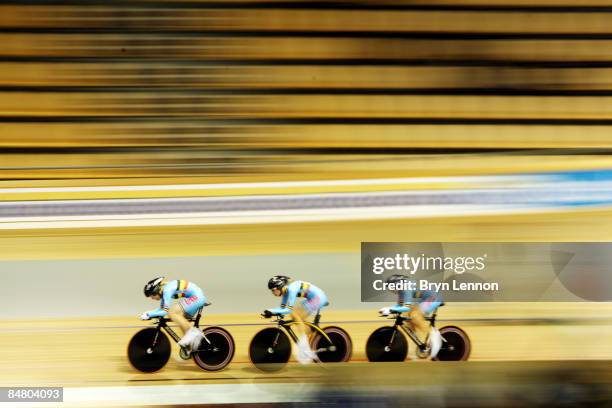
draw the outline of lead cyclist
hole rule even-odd
[[[436,357],[442,345],[442,338],[438,330],[434,327],[429,325],[425,319],[425,315],[432,314],[442,304],[442,300],[438,292],[413,290],[403,289],[405,290],[392,290],[399,295],[397,303],[395,306],[380,308],[379,313],[384,316],[388,316],[391,313],[401,313],[408,312],[410,318],[409,323],[415,331],[420,340],[425,340],[429,333],[430,356],[432,359]],[[408,276],[396,274],[389,277],[386,281],[387,285],[392,284],[399,286],[407,287],[410,280]]]
[[[176,280],[168,281],[163,277],[158,277],[148,282],[144,288],[144,292],[145,296],[157,301],[161,301],[159,308],[145,312],[140,316],[141,320],[148,320],[152,318],[165,317],[178,324],[184,335],[178,343],[182,347],[188,350],[197,350],[202,339],[203,335],[201,331],[191,325],[188,319],[192,318],[205,303],[206,299],[202,290],[195,284],[186,280]],[[179,301],[174,302],[175,298]]]

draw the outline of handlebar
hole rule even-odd
[[[401,317],[402,319],[406,319],[408,320],[411,318],[403,316],[402,315],[403,312],[401,312],[393,311],[388,314],[385,314],[379,313],[379,317],[383,317],[388,319],[390,320],[394,320]]]
[[[275,317],[278,318],[282,318],[284,315],[280,313],[273,313],[268,310],[266,310],[260,314],[263,318],[271,318]]]
[[[400,315],[404,312],[393,311],[390,311],[389,314],[384,314],[380,312],[379,313],[379,317],[386,317],[392,314]]]

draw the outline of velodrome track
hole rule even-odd
[[[220,385],[233,384],[246,390],[243,398],[256,398],[255,402],[276,402],[274,395],[260,395],[248,387],[269,387],[275,384],[299,383],[314,384],[327,383],[329,373],[316,367],[302,367],[294,362],[280,372],[271,374],[259,372],[249,363],[247,348],[252,335],[267,323],[254,313],[237,315],[209,315],[205,317],[206,324],[221,324],[233,333],[237,348],[233,362],[226,370],[215,373],[204,372],[192,362],[179,360],[175,346],[169,364],[161,371],[151,374],[139,373],[132,368],[126,358],[126,346],[132,334],[146,325],[135,318],[51,319],[43,320],[4,320],[0,325],[1,360],[0,386],[65,386],[67,405],[86,405],[95,401],[101,404],[142,404],[151,400],[149,392],[163,396],[154,404],[183,401],[163,392],[173,389],[164,387],[180,386],[191,402],[247,402],[228,393]],[[497,378],[508,366],[505,362],[517,361],[527,367],[532,360],[546,367],[553,361],[588,361],[582,364],[597,366],[597,360],[604,362],[612,360],[612,308],[610,304],[576,303],[500,304],[460,305],[445,306],[440,312],[440,325],[458,324],[469,333],[473,346],[470,362],[448,367],[447,371],[465,370],[470,374],[474,369],[482,376],[492,375]],[[364,344],[370,332],[386,322],[374,312],[330,312],[324,315],[325,322],[341,325],[349,331],[354,343],[353,362],[342,365],[347,371],[343,376],[356,370],[366,377],[375,364],[365,363]],[[427,370],[440,362],[415,361],[411,352],[405,367],[391,365],[403,375],[412,375],[412,364]],[[206,396],[198,395],[198,390],[213,393]]]
[[[205,373],[191,362],[181,362],[175,352],[167,366],[161,372],[146,375],[133,370],[126,359],[125,349],[131,335],[146,324],[135,319],[144,305],[139,286],[118,285],[100,268],[93,271],[82,271],[71,280],[61,277],[59,284],[68,286],[98,276],[106,293],[97,299],[111,299],[117,304],[115,317],[105,317],[106,308],[100,307],[88,317],[75,317],[83,314],[83,298],[95,296],[88,284],[61,297],[48,297],[40,285],[30,292],[32,308],[16,306],[0,324],[0,385],[54,385],[66,387],[66,405],[87,406],[92,404],[123,405],[260,402],[265,403],[291,400],[293,394],[286,392],[287,383],[327,384],[330,380],[318,367],[301,367],[294,363],[278,374],[261,374],[248,361],[246,350],[253,333],[267,323],[257,316],[262,305],[276,302],[260,286],[243,288],[241,292],[217,293],[205,323],[225,326],[235,337],[237,349],[234,360],[227,370],[217,373]],[[612,212],[605,206],[565,206],[554,210],[538,208],[531,211],[473,215],[445,215],[380,219],[215,225],[89,226],[50,228],[7,228],[2,232],[0,249],[4,265],[16,269],[5,273],[5,283],[26,280],[35,285],[40,279],[47,284],[58,276],[50,268],[59,261],[68,266],[79,259],[93,264],[132,258],[168,265],[177,257],[228,257],[261,256],[266,260],[304,255],[316,258],[331,254],[357,255],[361,241],[523,241],[606,241],[612,238]],[[518,364],[521,370],[530,370],[531,364],[544,364],[543,371],[569,360],[581,370],[612,360],[612,309],[608,303],[532,303],[502,304],[450,304],[440,311],[440,324],[458,324],[468,332],[474,344],[470,362],[444,367],[459,376],[477,370],[482,381],[494,376],[501,384],[507,365]],[[350,294],[335,291],[333,306],[324,315],[324,323],[336,323],[346,328],[352,336],[355,348],[353,362],[338,367],[367,376],[377,366],[365,362],[363,347],[370,331],[386,322],[375,315],[377,307],[366,305],[352,312],[340,307]],[[392,368],[401,370],[400,376],[413,378],[415,371],[436,370],[436,363],[416,361]],[[153,272],[147,269],[135,269],[118,281],[124,283],[131,279],[138,283]],[[239,300],[239,314],[224,315],[224,296]],[[22,301],[28,298],[11,292],[5,297]],[[62,303],[62,310],[45,307]]]

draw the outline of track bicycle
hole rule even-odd
[[[268,372],[275,371],[282,369],[290,359],[291,353],[291,341],[297,344],[298,338],[292,329],[293,325],[301,323],[293,320],[284,320],[284,314],[269,314],[263,313],[262,316],[268,318],[274,318],[277,326],[265,328],[254,335],[249,347],[249,355],[252,362],[258,369]],[[312,322],[303,321],[311,330],[309,341],[311,347],[317,356],[318,361],[324,363],[336,363],[349,361],[352,354],[352,340],[346,331],[336,326],[319,327],[321,316],[319,311]]]
[[[170,358],[171,346],[168,336],[177,343],[181,337],[167,324],[170,320],[160,316],[154,323],[154,327],[145,328],[136,333],[129,342],[127,353],[131,365],[139,371],[149,373],[157,371],[164,367]],[[184,361],[192,358],[199,367],[207,371],[219,371],[226,367],[232,360],[235,350],[235,343],[230,333],[221,327],[209,326],[202,330],[203,338],[197,350],[191,350],[181,347],[178,354]],[[203,307],[211,305],[207,302],[199,309],[194,317],[188,319],[198,330]]]
[[[419,339],[413,328],[405,324],[411,317],[402,316],[402,312],[393,312],[389,319],[394,320],[394,325],[381,327],[375,330],[369,337],[366,344],[366,354],[369,362],[389,362],[404,361],[408,352],[408,345],[406,336],[414,342],[417,348],[416,352],[417,358],[429,358],[429,334],[424,342]],[[464,361],[469,358],[471,351],[471,342],[466,332],[456,326],[449,325],[439,329],[442,339],[442,344],[437,356],[432,360],[443,361]],[[431,327],[435,327],[437,310],[424,318],[430,322]]]

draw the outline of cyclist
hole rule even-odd
[[[430,354],[430,358],[435,358],[439,351],[442,343],[442,339],[438,330],[434,327],[429,328],[425,316],[435,311],[442,303],[440,295],[436,292],[430,291],[409,290],[394,290],[398,295],[398,299],[397,304],[391,307],[385,307],[380,309],[380,314],[386,316],[393,312],[409,312],[410,323],[417,334],[421,339],[425,339],[429,330]],[[399,284],[403,282],[409,282],[410,278],[404,275],[394,274],[387,279],[387,284]]]
[[[290,277],[279,275],[269,278],[268,287],[274,296],[282,296],[281,304],[280,308],[267,309],[263,314],[269,317],[273,314],[290,314],[292,319],[298,323],[294,330],[298,339],[296,356],[299,362],[303,364],[308,364],[317,358],[316,354],[310,349],[308,338],[309,328],[303,323],[306,318],[313,314],[317,314],[319,310],[329,304],[326,294],[319,288],[311,283],[299,280],[292,281]],[[298,297],[304,298],[301,302],[296,302]]]
[[[163,277],[158,277],[145,284],[144,291],[145,296],[157,301],[161,301],[160,308],[145,312],[140,316],[141,320],[147,320],[158,317],[167,317],[172,321],[179,325],[184,335],[178,343],[182,347],[188,349],[196,350],[203,338],[202,332],[191,325],[188,319],[194,316],[197,312],[205,303],[206,299],[201,289],[192,282],[184,280],[176,280],[168,281]],[[174,299],[178,299],[178,302],[173,302]]]

